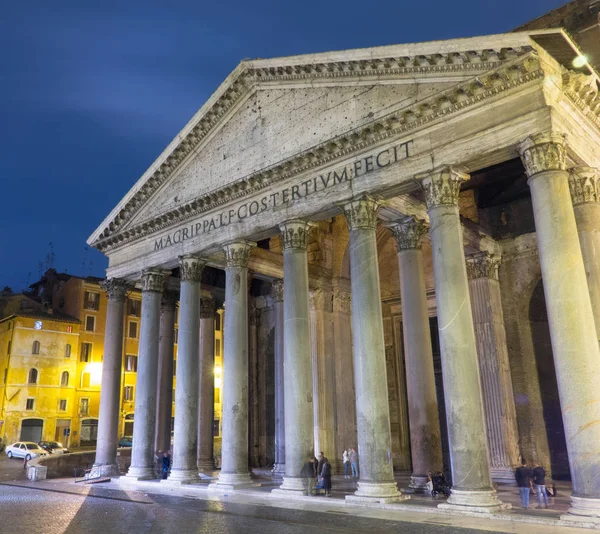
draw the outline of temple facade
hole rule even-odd
[[[511,482],[520,457],[543,464],[554,478],[570,478],[574,487],[569,518],[600,517],[600,354],[596,324],[600,324],[600,189],[600,103],[598,74],[588,63],[574,62],[582,52],[564,30],[555,29],[241,62],[87,241],[109,257],[106,287],[108,298],[96,465],[97,473],[115,473],[124,298],[134,284],[143,291],[131,466],[125,478],[132,482],[154,477],[154,446],[161,395],[167,395],[165,362],[172,361],[174,306],[179,301],[179,312],[172,471],[166,484],[194,484],[213,469],[214,309],[223,305],[222,426],[221,471],[209,488],[230,491],[253,484],[251,466],[273,464],[273,476],[282,476],[278,494],[292,496],[302,492],[301,469],[308,456],[319,450],[339,462],[343,449],[356,447],[360,459],[360,481],[349,501],[392,502],[403,499],[403,491],[422,491],[428,471],[447,470],[453,484],[452,496],[439,507],[482,512],[502,510],[492,483]],[[398,489],[393,472],[411,472],[410,488]]]

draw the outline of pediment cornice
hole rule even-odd
[[[146,183],[96,239],[91,244],[103,252],[107,252],[123,245],[214,209],[226,203],[256,192],[272,184],[325,165],[394,137],[400,136],[478,104],[502,93],[543,77],[544,73],[539,57],[533,49],[511,52],[513,59],[499,63],[495,68],[412,105],[399,109],[381,117],[366,125],[352,130],[270,167],[251,174],[178,207],[132,227],[121,229],[156,190],[160,187],[210,130],[211,126],[200,121]],[[246,72],[243,82],[229,98],[230,106],[241,97],[242,87],[248,89],[257,83],[253,79],[259,74]],[[210,115],[213,126],[226,112],[226,108],[220,108],[216,115]]]

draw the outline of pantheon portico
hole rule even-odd
[[[88,242],[109,257],[107,288],[109,299],[96,470],[113,475],[116,463],[120,360],[125,291],[133,283],[142,287],[142,317],[131,466],[125,480],[152,479],[157,428],[165,440],[171,400],[168,380],[176,300],[179,308],[172,473],[164,484],[192,484],[212,470],[212,324],[215,306],[224,305],[221,471],[209,487],[215,492],[252,486],[251,465],[269,464],[281,482],[277,496],[295,496],[303,491],[300,471],[308,456],[323,450],[337,469],[344,448],[357,447],[361,476],[350,502],[395,502],[423,489],[428,471],[448,470],[454,492],[441,508],[486,512],[503,510],[492,483],[510,483],[521,456],[544,464],[554,477],[570,476],[574,487],[568,518],[600,518],[600,405],[597,401],[600,359],[596,325],[600,319],[600,264],[595,256],[600,228],[600,103],[598,75],[586,65],[575,71],[571,61],[580,53],[563,30],[536,31],[241,62],[90,237]],[[410,487],[398,489],[393,472],[411,472]]]

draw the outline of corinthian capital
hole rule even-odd
[[[350,293],[339,289],[335,289],[333,297],[333,307],[334,311],[342,312],[347,314],[351,314],[352,297]]]
[[[365,194],[360,197],[343,204],[342,207],[350,230],[363,229],[375,229],[377,224],[377,214],[380,204],[370,196]]]
[[[307,248],[309,230],[310,226],[308,222],[298,219],[294,219],[280,224],[279,227],[281,231],[281,238],[283,249],[299,249],[303,250]]]
[[[500,263],[500,257],[493,255],[488,252],[480,252],[467,257],[466,261],[467,275],[469,279],[487,278],[495,280],[498,280],[498,270]]]
[[[586,203],[596,203],[600,201],[600,170],[595,168],[587,167],[574,167],[569,170],[569,184],[573,205],[575,206]]]
[[[317,310],[333,311],[333,296],[331,292],[325,291],[320,288],[317,288],[309,291],[309,299],[310,307]]]
[[[210,297],[201,297],[200,302],[200,319],[207,319],[214,318],[216,310],[215,304],[214,300]]]
[[[284,298],[284,285],[283,280],[277,279],[272,282],[271,290],[271,294],[274,302],[282,302]]]
[[[174,290],[165,290],[162,295],[161,304],[162,307],[168,309],[175,309],[177,301],[179,300],[179,292]]]
[[[420,181],[425,194],[427,210],[438,206],[447,205],[458,206],[458,202],[461,184],[465,181],[469,179],[469,175],[451,166],[443,166],[426,173],[419,174],[415,178]]]
[[[421,249],[422,241],[422,237],[427,234],[428,224],[415,216],[409,216],[387,226],[392,232],[397,242],[398,251],[416,249]]]
[[[519,146],[519,153],[529,179],[530,178],[541,172],[547,171],[566,170],[566,147],[564,134],[550,133],[543,133],[533,135],[524,140]]]
[[[165,272],[161,270],[157,269],[147,269],[142,272],[141,281],[142,291],[162,292],[165,279]]]
[[[247,268],[251,250],[257,245],[254,243],[242,240],[244,241],[234,241],[223,246],[224,250],[227,268]]]
[[[203,269],[207,262],[195,256],[188,255],[190,256],[179,256],[180,274],[180,279],[183,283],[185,281],[194,282],[200,282]]]
[[[122,279],[110,278],[112,279],[107,279],[101,282],[100,285],[104,290],[107,294],[108,300],[117,302],[124,303],[127,293],[130,289],[129,283]]]

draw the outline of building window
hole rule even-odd
[[[215,355],[216,357],[220,357],[221,356],[221,352],[220,347],[221,347],[220,343],[220,339],[215,339]]]
[[[133,393],[133,386],[125,386],[124,389],[124,400],[127,401],[132,401],[134,400]]]
[[[219,404],[220,404],[220,388],[215,388],[214,391],[214,403]]]
[[[71,345],[69,344],[68,343],[65,347],[65,358],[70,358],[71,356]]]
[[[35,321],[34,325],[34,329],[37,330],[41,330],[43,325],[42,321]]]
[[[93,316],[86,316],[85,325],[85,330],[89,332],[94,332],[95,330],[95,317]]]
[[[33,368],[32,367],[29,371],[28,378],[28,383],[31,384],[37,384],[38,378],[38,373],[37,369]]]
[[[131,338],[137,339],[138,335],[138,323],[135,321],[131,321],[129,322],[128,331],[128,337]]]
[[[66,411],[67,409],[67,400],[65,399],[59,399],[59,411]]]
[[[86,291],[84,298],[84,308],[89,310],[93,310],[97,311],[99,308],[100,293]]]
[[[34,404],[35,400],[32,398],[28,398],[26,401],[26,410],[33,410],[34,408]]]
[[[90,388],[91,376],[89,372],[84,372],[83,374],[82,372],[81,387],[84,388]]]
[[[73,326],[71,325],[67,325],[66,329],[67,333],[72,333],[73,331]]]
[[[177,364],[177,360],[174,360],[173,363],[173,376],[176,376],[176,370]]]
[[[65,387],[69,385],[69,374],[67,371],[63,371],[61,375],[61,386]]]
[[[175,328],[174,331],[174,344],[178,344],[178,328]]]
[[[11,349],[11,342],[12,344],[11,340],[9,340],[7,346],[7,355],[10,355]]]
[[[82,415],[88,415],[89,409],[89,398],[80,398],[79,405],[79,414]]]
[[[134,355],[126,355],[126,371],[134,372],[138,372],[137,371],[138,356]]]
[[[82,343],[80,357],[80,361],[83,362],[88,362],[91,360],[92,350],[92,344],[90,343]]]
[[[39,354],[40,352],[40,342],[37,340],[35,340],[32,345],[32,354]]]
[[[215,329],[218,331],[222,330],[221,329],[221,315],[220,313],[216,313],[215,316]]]
[[[128,299],[127,304],[127,310],[128,315],[138,317],[140,317],[141,313],[141,301],[133,299]]]

